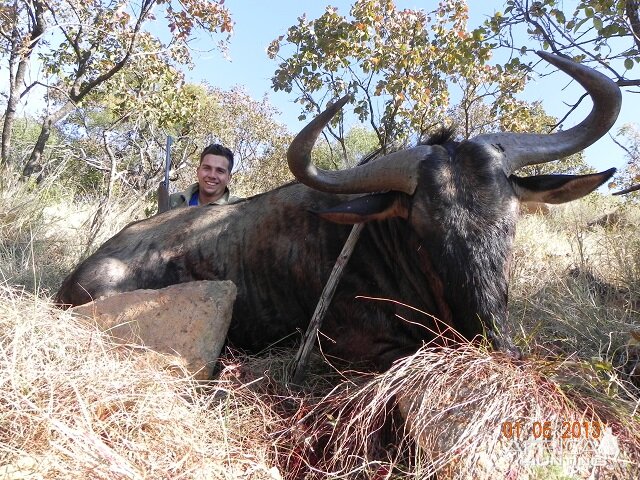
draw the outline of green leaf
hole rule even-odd
[[[584,18],[580,20],[576,23],[576,24],[573,30],[576,32],[579,30],[582,25],[588,21],[588,18]]]
[[[561,10],[555,9],[552,12],[554,15],[557,21],[562,24],[566,23],[566,19],[564,14]]]
[[[626,58],[624,62],[624,65],[627,70],[631,70],[633,68],[634,64],[633,60],[630,58]]]
[[[593,20],[594,27],[595,27],[597,31],[601,31],[603,27],[603,23],[601,18],[599,17],[594,17]]]

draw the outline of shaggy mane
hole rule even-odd
[[[459,143],[454,140],[456,132],[456,126],[440,126],[436,131],[432,133],[427,136],[422,137],[419,143],[421,145],[438,145],[443,146],[449,143]]]
[[[438,145],[442,146],[451,145],[456,145],[460,142],[454,140],[456,133],[456,126],[441,126],[431,134],[424,136],[419,140],[418,145]],[[359,161],[357,165],[363,165],[381,156],[383,150],[379,148],[367,154]],[[408,148],[406,145],[400,146],[392,146],[388,150],[389,153]]]

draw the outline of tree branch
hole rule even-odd
[[[636,47],[640,52],[640,16],[638,11],[640,7],[640,0],[626,0],[625,10],[628,18],[629,18],[631,30],[632,31]]]
[[[551,128],[551,132],[557,128],[570,116],[572,112],[574,112],[584,99],[588,97],[590,95],[587,93],[583,93],[577,102],[572,105],[567,105],[571,107],[570,108],[566,114]]]
[[[136,44],[137,39],[140,32],[141,28],[155,3],[155,0],[145,0],[141,6],[140,14],[138,16],[127,48],[123,57],[111,68],[106,72],[83,85],[77,95],[75,95],[74,101],[79,102],[94,88],[98,85],[110,79],[126,65]]]

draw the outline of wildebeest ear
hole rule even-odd
[[[408,202],[407,195],[399,192],[387,192],[368,195],[345,202],[326,210],[312,212],[324,219],[335,223],[348,224],[352,224],[384,219],[394,217],[408,218]]]
[[[520,201],[528,201],[558,204],[567,202],[581,198],[596,189],[610,178],[615,173],[616,169],[612,168],[603,172],[585,175],[543,175],[527,177],[519,177],[513,174],[509,178],[516,193]]]

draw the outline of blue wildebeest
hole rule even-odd
[[[561,203],[584,197],[612,176],[614,169],[591,175],[548,175],[521,178],[512,173],[524,166],[552,161],[582,150],[604,135],[616,120],[622,99],[618,87],[602,74],[563,58],[541,53],[542,57],[584,85],[595,105],[586,119],[569,130],[547,135],[506,133],[484,134],[462,142],[447,140],[403,150],[344,171],[323,171],[310,164],[310,152],[319,133],[347,100],[336,102],[304,128],[293,141],[288,152],[289,165],[298,181],[232,205],[179,209],[128,225],[76,268],[65,280],[57,295],[58,303],[79,305],[101,296],[143,288],[157,289],[176,283],[207,279],[231,279],[239,288],[228,338],[234,346],[255,351],[292,337],[306,328],[333,265],[350,230],[349,223],[368,222],[343,275],[320,332],[324,353],[348,361],[367,362],[380,369],[416,350],[439,329],[430,315],[411,316],[399,303],[355,299],[359,295],[391,299],[414,306],[451,326],[468,339],[485,334],[494,347],[517,355],[507,318],[508,267],[519,204],[522,200]]]

